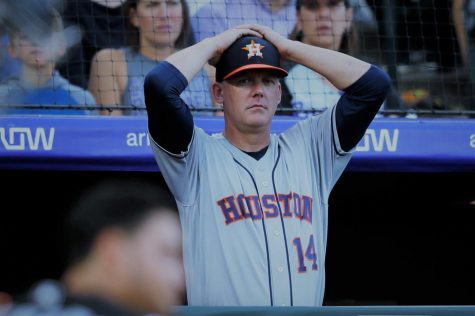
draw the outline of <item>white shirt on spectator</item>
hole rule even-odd
[[[342,92],[335,87],[325,78],[321,75],[306,67],[301,65],[296,65],[291,68],[288,75],[285,79],[286,84],[292,97],[292,108],[300,110],[322,110],[333,107],[337,103],[341,96]],[[308,113],[302,113],[298,116],[308,116]]]

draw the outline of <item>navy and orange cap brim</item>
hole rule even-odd
[[[224,75],[223,80],[227,79],[234,75],[238,73],[246,70],[261,69],[275,70],[276,72],[280,74],[280,77],[286,77],[288,74],[288,72],[282,68],[274,66],[263,64],[249,64],[240,67],[234,70],[225,76]]]

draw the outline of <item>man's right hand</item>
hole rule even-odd
[[[254,30],[250,29],[251,24],[244,24],[232,28],[225,31],[213,37],[207,39],[211,45],[214,45],[214,55],[210,58],[209,63],[214,66],[216,65],[223,52],[237,40],[241,37],[249,35],[251,36],[264,37],[260,33]]]

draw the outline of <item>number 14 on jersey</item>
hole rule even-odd
[[[307,264],[311,264],[311,270],[318,271],[317,259],[317,255],[315,249],[315,243],[313,234],[311,234],[308,243],[304,251],[304,246],[300,237],[294,238],[293,243],[297,253],[298,259],[298,272],[301,273],[307,272]]]

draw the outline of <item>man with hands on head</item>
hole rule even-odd
[[[171,55],[147,75],[144,86],[149,130],[155,157],[162,173],[177,202],[184,235],[184,257],[188,305],[223,306],[321,306],[323,301],[325,278],[324,269],[328,220],[328,201],[331,190],[349,162],[353,150],[376,114],[388,91],[389,77],[379,68],[345,54],[290,40],[261,25],[249,24],[230,29]],[[288,74],[280,65],[281,57],[310,68],[326,77],[336,87],[344,92],[337,105],[319,114],[301,121],[279,135],[271,134],[271,122],[281,97],[280,79]],[[189,109],[179,96],[193,77],[208,62],[216,66],[216,81],[212,86],[214,98],[223,105],[225,127],[221,136],[211,136],[195,125]]]

